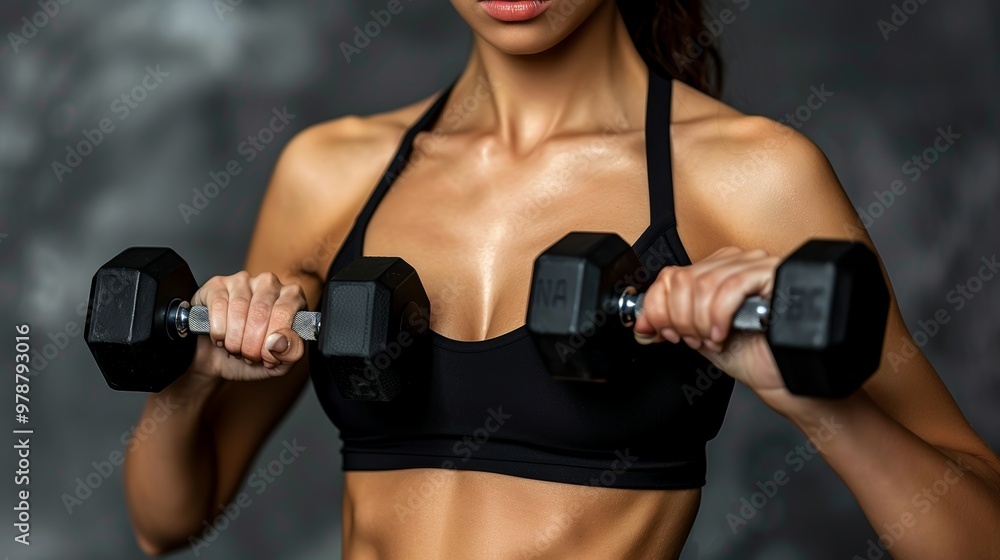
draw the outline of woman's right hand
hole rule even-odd
[[[188,372],[200,376],[240,381],[265,379],[284,375],[304,355],[305,343],[291,328],[295,313],[308,307],[302,287],[294,284],[283,285],[274,273],[264,273],[251,277],[248,272],[242,271],[233,275],[213,277],[200,288],[191,299],[191,305],[202,305],[208,308],[210,334],[198,336],[196,354]]]

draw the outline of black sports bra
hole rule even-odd
[[[633,368],[605,384],[555,380],[549,374],[524,326],[485,341],[457,341],[432,331],[431,358],[426,371],[412,372],[415,382],[389,402],[352,401],[342,398],[312,345],[312,380],[324,410],[341,432],[344,469],[352,472],[417,468],[449,468],[488,472],[570,484],[646,489],[696,488],[705,485],[705,445],[720,429],[734,384],[728,376],[707,377],[709,361],[687,346],[665,343],[624,348],[636,356]],[[665,265],[691,265],[677,233],[672,188],[669,130],[672,81],[650,71],[646,113],[646,145],[651,223],[633,247],[653,276]],[[448,87],[408,132],[327,272],[332,276],[362,255],[365,231],[375,209],[409,159],[417,133],[431,129],[445,105],[453,86]]]

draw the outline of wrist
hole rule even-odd
[[[877,406],[863,390],[859,390],[843,399],[830,399],[803,397],[798,398],[795,405],[781,412],[787,418],[808,436],[824,443],[850,426],[866,425],[872,413],[877,411]]]
[[[160,392],[150,395],[149,400],[165,399],[183,409],[202,409],[223,384],[223,379],[218,376],[204,374],[189,370]]]

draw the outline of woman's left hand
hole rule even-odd
[[[634,329],[638,342],[645,344],[666,340],[672,343],[684,343],[698,351],[724,372],[753,389],[766,403],[778,412],[783,412],[796,398],[788,392],[763,334],[734,331],[731,326],[735,314],[745,299],[752,296],[771,297],[776,269],[781,260],[761,250],[744,251],[737,248],[727,247],[690,266],[670,266],[663,268],[644,296],[643,307]]]

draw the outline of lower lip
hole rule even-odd
[[[486,13],[495,19],[506,22],[518,22],[531,20],[546,11],[551,3],[551,0],[517,0],[513,1],[505,0],[483,0],[480,3]]]

